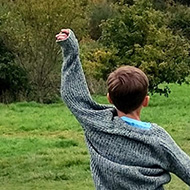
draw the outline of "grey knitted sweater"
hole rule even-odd
[[[71,30],[69,36],[66,40],[57,42],[62,46],[64,60],[62,68],[61,95],[64,101],[69,108],[83,127],[86,141],[91,157],[91,169],[94,182],[97,190],[164,190],[163,185],[171,181],[170,172],[175,174],[187,184],[190,185],[190,157],[182,151],[166,131],[155,124],[151,124],[151,128],[148,130],[136,128],[126,124],[122,119],[117,116],[116,108],[106,105],[100,105],[93,101],[89,92],[79,58],[79,49],[77,40]]]

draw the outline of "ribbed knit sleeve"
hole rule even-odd
[[[162,139],[160,142],[160,144],[164,152],[167,162],[168,162],[167,167],[166,169],[171,172],[175,174],[180,178],[187,184],[190,186],[190,158],[175,142],[169,134],[165,131],[162,134]]]
[[[67,106],[79,121],[83,127],[91,126],[96,127],[101,127],[102,121],[106,120],[109,113],[110,106],[102,105],[95,103],[92,98],[89,91],[87,85],[81,64],[79,56],[79,47],[78,42],[73,32],[70,29],[69,36],[66,40],[57,42],[61,45],[63,56],[63,60],[61,80],[61,94],[63,99]],[[100,119],[101,123],[97,123]]]

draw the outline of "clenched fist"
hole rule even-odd
[[[56,35],[56,40],[57,42],[60,41],[66,40],[68,38],[70,30],[68,29],[62,29],[60,33]]]

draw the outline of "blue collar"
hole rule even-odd
[[[151,128],[151,124],[147,122],[144,122],[129,118],[130,117],[123,116],[120,118],[128,124],[128,125],[139,128],[149,130]]]

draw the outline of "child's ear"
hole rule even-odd
[[[146,96],[145,97],[142,104],[143,107],[147,107],[149,103],[150,97],[148,95]]]
[[[109,93],[107,93],[107,98],[109,102],[109,103],[113,104],[113,103],[110,97]]]

